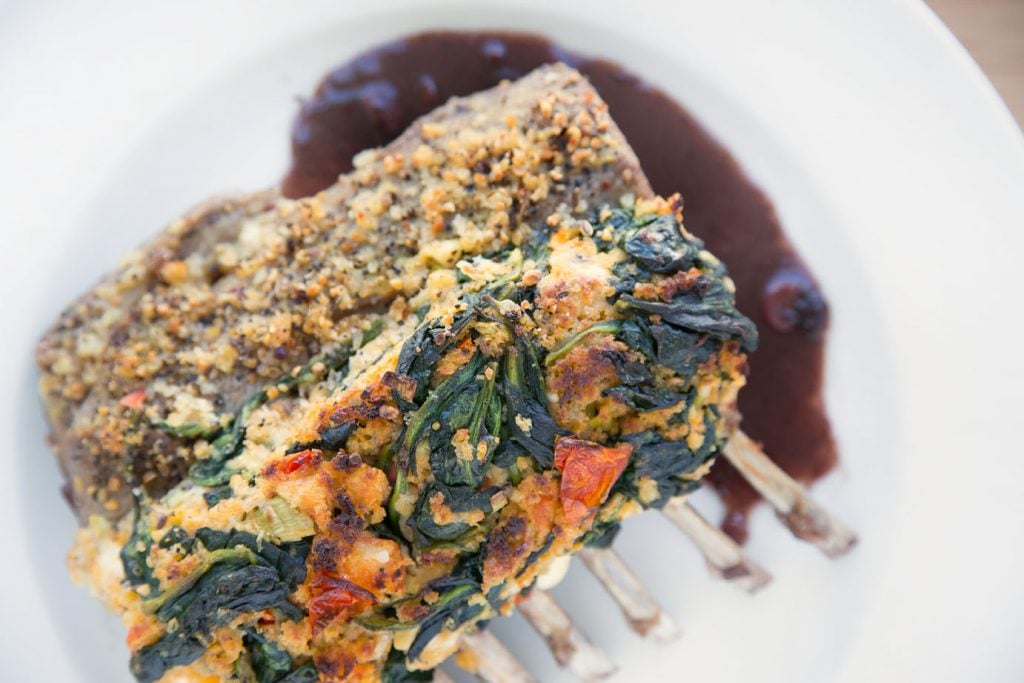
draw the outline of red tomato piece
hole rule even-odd
[[[307,449],[284,457],[266,467],[264,473],[267,474],[272,474],[274,470],[285,475],[290,475],[302,468],[308,466],[312,468],[317,466],[321,463],[322,453],[319,449]]]
[[[146,392],[144,388],[140,388],[132,391],[127,394],[120,399],[119,404],[133,410],[140,410],[144,405],[146,397]]]
[[[375,599],[372,593],[349,581],[324,575],[315,575],[310,585],[311,598],[308,607],[314,635],[327,626],[338,617],[348,618],[352,615],[360,613],[374,603]]]
[[[560,437],[555,444],[555,465],[562,473],[560,488],[563,510],[569,522],[578,522],[586,517],[606,500],[612,486],[628,464],[633,449],[629,443],[621,443],[615,446],[606,446],[574,437]]]

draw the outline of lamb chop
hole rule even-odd
[[[58,457],[70,485],[74,506],[83,519],[96,512],[115,519],[129,510],[131,483],[140,482],[157,497],[179,481],[195,457],[195,441],[209,441],[226,427],[256,387],[339,347],[366,319],[366,313],[402,304],[422,287],[430,270],[509,245],[526,226],[540,224],[560,206],[593,206],[603,197],[651,194],[634,156],[593,89],[575,71],[546,69],[517,84],[449,103],[429,115],[386,148],[366,153],[355,171],[318,196],[301,202],[283,199],[276,190],[208,202],[171,225],[149,245],[125,257],[122,266],[64,312],[39,345],[40,384]]]
[[[739,433],[735,399],[757,331],[735,308],[726,269],[681,225],[681,202],[654,196],[600,99],[576,72],[557,64],[489,92],[449,102],[387,147],[363,154],[354,172],[314,198],[291,202],[272,192],[217,203],[177,223],[66,313],[41,344],[42,389],[73,499],[87,523],[72,554],[72,567],[125,619],[138,680],[155,681],[174,669],[243,680],[411,680],[456,650],[501,650],[476,624],[520,605],[562,660],[586,678],[604,675],[610,667],[535,582],[575,553],[602,579],[639,632],[670,638],[673,625],[608,546],[623,517],[658,506],[689,533],[723,575],[760,586],[767,576],[684,502],[721,450],[765,489],[796,530],[834,552],[847,548],[853,536],[818,508]],[[485,676],[495,656],[475,657]],[[97,560],[119,553],[120,566]]]

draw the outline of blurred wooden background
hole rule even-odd
[[[932,8],[970,52],[994,84],[1022,127],[1024,127],[1024,0],[926,0]]]

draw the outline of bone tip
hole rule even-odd
[[[778,515],[796,537],[814,544],[828,557],[832,559],[838,558],[846,554],[856,545],[858,538],[847,526],[818,505],[813,503],[809,506],[794,510],[787,514]]]
[[[859,542],[857,535],[845,527],[841,527],[832,534],[827,540],[820,545],[825,555],[831,559],[837,559],[849,553]]]
[[[648,639],[661,644],[670,644],[680,639],[683,631],[674,619],[660,610],[656,615],[642,620],[631,620],[631,624],[636,632]]]
[[[608,658],[601,650],[591,649],[589,651],[579,650],[571,656],[566,664],[567,668],[576,673],[580,679],[586,682],[594,682],[606,679],[618,671],[617,665]]]
[[[749,576],[745,581],[741,582],[741,586],[750,594],[755,594],[771,584],[773,577],[766,571],[758,569],[758,571],[751,572]]]
[[[740,587],[750,594],[754,594],[764,588],[772,582],[773,578],[770,573],[758,565],[748,561],[740,563],[721,569],[710,563],[709,568],[714,575],[723,580],[734,584]]]

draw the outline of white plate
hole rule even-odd
[[[0,156],[2,160],[4,381],[0,418],[3,447],[3,624],[0,628],[0,679],[16,681],[128,681],[120,627],[65,577],[62,560],[75,525],[57,494],[58,472],[44,444],[30,353],[35,340],[62,305],[115,263],[117,257],[197,199],[220,190],[260,188],[276,180],[285,166],[288,123],[300,96],[333,64],[382,39],[424,27],[505,27],[540,31],[580,50],[616,59],[664,87],[699,116],[773,198],[787,229],[818,274],[834,308],[826,393],[845,463],[815,491],[859,531],[863,542],[849,558],[832,564],[789,537],[763,509],[754,519],[750,551],[777,575],[774,585],[753,599],[708,578],[696,553],[655,514],[628,525],[619,547],[687,629],[679,644],[662,651],[631,636],[591,578],[576,570],[556,594],[622,666],[621,681],[1020,680],[1024,667],[1017,626],[1024,599],[1021,577],[1024,458],[1014,432],[1022,415],[1021,287],[1014,268],[1024,248],[1024,140],[1001,102],[962,49],[918,2],[641,2],[479,2],[466,5],[380,1],[372,11],[325,0],[294,5],[232,0],[218,3],[21,3],[0,9]],[[512,619],[496,629],[543,680],[566,680],[525,624]]]

